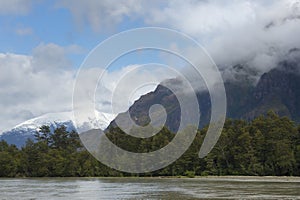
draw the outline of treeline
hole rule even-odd
[[[296,124],[286,117],[280,117],[270,111],[266,116],[260,116],[249,123],[248,121],[227,119],[222,134],[216,145],[209,155],[202,159],[198,158],[198,153],[206,133],[207,128],[198,131],[197,135],[189,149],[174,163],[163,169],[151,173],[143,174],[139,174],[139,176],[180,176],[185,175],[191,177],[197,175],[201,176],[208,175],[235,175],[274,176],[300,176],[300,128]],[[64,126],[57,128],[52,135],[48,126],[42,126],[39,131],[35,136],[35,141],[29,140],[23,148],[19,149],[14,145],[9,145],[4,141],[0,141],[0,177],[76,177],[99,176],[137,176],[137,174],[130,174],[117,171],[109,168],[99,162],[88,153],[82,145],[77,133],[73,132],[68,132]],[[156,135],[150,138],[144,139],[134,138],[125,134],[118,127],[110,130],[106,133],[110,140],[119,146],[127,150],[137,152],[147,152],[159,149],[169,143],[173,139],[174,134],[164,128]]]

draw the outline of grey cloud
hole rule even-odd
[[[48,44],[41,44],[38,46],[33,50],[32,59],[32,64],[34,68],[37,72],[42,71],[56,70],[60,69],[61,70],[71,66],[71,65],[70,61],[65,57],[67,53],[65,48],[52,43]]]

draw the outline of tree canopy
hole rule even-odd
[[[206,133],[207,127],[199,130],[194,141],[190,147],[177,161],[163,169],[154,172],[143,174],[139,174],[139,176],[185,176],[192,177],[196,175],[248,175],[263,176],[267,175],[278,176],[300,176],[300,126],[298,126],[287,117],[280,117],[273,112],[269,112],[266,116],[261,116],[249,122],[242,120],[227,119],[221,136],[214,148],[207,157],[200,159],[198,153]],[[42,126],[39,131],[35,134],[35,141],[28,140],[25,146],[19,149],[14,145],[9,145],[4,141],[0,141],[0,177],[72,177],[101,176],[136,176],[136,174],[130,174],[117,171],[105,166],[96,160],[81,144],[78,134],[74,131],[68,132],[65,126],[58,127],[52,134],[48,126]],[[150,138],[144,139],[140,139],[129,136],[124,133],[118,128],[111,128],[106,134],[111,141],[120,147],[129,151],[140,152],[147,152],[156,150],[166,145],[174,138],[174,134],[164,127],[158,134]]]

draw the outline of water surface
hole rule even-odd
[[[188,199],[300,199],[300,178],[271,178],[262,177],[258,178],[246,177],[211,177],[207,178],[196,178],[192,179],[180,178],[50,178],[28,179],[0,179],[0,199],[60,199],[64,200],[89,199],[181,199],[183,200]]]

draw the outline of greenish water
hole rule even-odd
[[[0,179],[0,199],[64,199],[72,200],[81,199],[172,199],[265,199],[300,199],[300,178],[272,178],[234,177],[211,177],[207,178],[184,179],[182,178],[52,178],[30,179]]]

